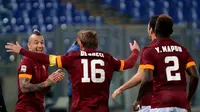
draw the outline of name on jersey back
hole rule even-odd
[[[81,51],[81,56],[93,56],[100,57],[104,57],[104,54],[102,53],[96,52],[88,53],[84,51]]]
[[[182,52],[182,48],[180,46],[176,46],[172,45],[174,46],[165,46],[155,47],[155,49],[157,52],[158,53],[172,52]]]

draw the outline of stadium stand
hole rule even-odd
[[[104,20],[111,19],[111,21],[116,17],[121,20],[127,15],[129,20],[130,20],[134,23],[139,21],[143,23],[148,23],[149,17],[155,14],[159,14],[164,13],[168,14],[173,17],[174,22],[178,24],[181,23],[191,23],[191,28],[199,28],[200,26],[198,22],[200,19],[199,14],[200,16],[200,7],[199,9],[200,2],[197,0],[84,0],[86,1],[78,0],[71,0],[71,2],[68,0],[23,0],[0,0],[0,34],[15,33],[21,33],[25,32],[29,33],[33,31],[33,29],[38,29],[42,32],[52,32],[57,24],[62,26],[71,25],[100,25],[106,23],[110,23]],[[98,5],[101,12],[97,14],[92,12],[99,9],[95,9]],[[47,52],[53,52],[52,49],[47,47]],[[46,40],[54,45],[54,41],[50,40]],[[128,22],[127,18],[121,23]],[[82,4],[81,8],[77,7]]]
[[[0,34],[15,33],[21,33],[25,32],[29,33],[33,31],[33,29],[38,29],[42,32],[52,32],[57,24],[60,24],[61,26],[70,25],[100,25],[106,23],[110,23],[103,20],[109,19],[113,20],[116,16],[119,20],[128,15],[128,19],[135,23],[134,21],[139,21],[143,23],[148,23],[149,17],[155,14],[159,14],[164,13],[168,14],[173,17],[174,22],[178,24],[188,22],[186,23],[191,23],[191,28],[200,28],[198,22],[200,19],[199,14],[200,16],[200,8],[198,7],[200,3],[198,0],[94,0],[84,0],[86,1],[78,0],[71,0],[71,2],[67,0],[67,2],[59,0],[0,0]],[[95,11],[97,6],[101,9],[101,13],[96,14],[91,12]],[[52,48],[47,47],[47,52],[51,54]],[[78,4],[82,4],[82,8],[77,8]],[[54,41],[50,40],[46,40],[54,45]],[[128,22],[127,18],[121,23]],[[102,13],[106,13],[103,16]]]
[[[91,10],[87,10],[87,8],[78,10],[72,2],[61,2],[61,0],[0,0],[0,23],[1,27],[0,29],[0,33],[23,32],[30,32],[36,28],[43,32],[50,32],[54,29],[56,24],[103,24],[106,17],[98,16],[93,16],[90,14]],[[127,15],[133,20],[141,20],[147,23],[150,16],[156,14],[166,13],[173,17],[175,23],[192,22],[197,22],[200,18],[198,15],[200,15],[200,10],[198,6],[200,3],[198,0],[175,0],[177,1],[171,0],[100,0],[99,5],[103,8],[103,4],[113,9],[117,12]],[[91,0],[86,0],[86,2],[81,2],[79,3],[86,4],[93,1]],[[76,1],[81,1],[79,0],[73,0]]]
[[[34,29],[38,29],[42,32],[50,32],[54,29],[56,24],[102,24],[104,20],[99,16],[91,16],[88,11],[84,10],[77,10],[75,6],[70,2],[65,2],[61,3],[61,1],[57,0],[0,0],[0,10],[1,8],[0,15],[0,24],[1,26],[0,33],[6,34],[4,33],[19,32],[30,32]]]
[[[190,22],[196,22],[200,19],[198,16],[200,12],[199,7],[198,7],[200,3],[198,0],[101,0],[103,4],[113,8],[121,13],[123,13],[128,14],[131,18],[141,20],[145,20],[143,21],[148,22],[149,18],[151,15],[164,13],[168,14],[173,17],[175,23]]]
[[[0,61],[1,69],[0,73],[6,75],[11,74],[16,77],[11,68],[11,67],[15,68],[18,63],[16,60],[20,61],[20,58],[15,55],[6,52],[4,47],[7,41],[12,42],[19,41],[23,47],[27,48],[27,41],[29,35],[34,29],[38,29],[45,36],[46,51],[44,52],[51,54],[61,54],[67,51],[75,39],[78,29],[87,28],[98,26],[95,30],[99,33],[99,48],[106,52],[110,52],[117,58],[127,57],[129,53],[129,49],[125,44],[136,39],[141,48],[148,44],[146,29],[147,27],[146,23],[149,21],[149,17],[155,14],[157,15],[162,13],[169,14],[173,19],[176,24],[188,23],[187,29],[181,27],[176,29],[180,29],[174,37],[178,36],[177,41],[179,41],[189,48],[197,62],[199,62],[200,49],[200,32],[195,28],[200,28],[200,0],[0,0]],[[137,92],[135,90],[127,94],[119,99],[120,104],[116,104],[111,101],[109,101],[113,109],[116,105],[116,111],[111,112],[118,112],[118,107],[129,108],[127,106],[134,102],[128,99],[134,99],[133,96],[127,97]],[[7,97],[9,102],[9,108],[16,103],[12,97],[18,97],[14,95],[10,91],[10,85],[14,85],[16,80],[13,81],[8,81],[12,83],[5,84],[9,89]],[[199,112],[200,98],[198,95],[200,91],[199,87],[193,101],[193,107],[198,107],[197,111],[193,112]],[[117,84],[113,84],[115,88],[125,80],[130,78],[128,76],[124,75],[122,80],[118,75],[116,79]],[[55,99],[59,96],[63,96],[63,93],[68,93],[61,88],[55,89],[60,91],[55,93]],[[118,23],[128,25],[126,26],[122,25],[116,26]],[[61,102],[53,102],[58,104]],[[141,24],[144,24],[141,29]],[[65,82],[64,87],[67,87]],[[57,27],[60,30],[56,30]],[[124,74],[129,74],[128,72]]]

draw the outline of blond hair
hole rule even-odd
[[[84,48],[88,48],[97,49],[98,47],[98,39],[97,32],[93,30],[80,30],[78,33],[78,37],[80,40]]]

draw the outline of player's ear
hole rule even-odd
[[[30,48],[30,43],[28,41],[27,46],[29,50]]]
[[[83,46],[79,38],[77,36],[77,42],[81,49]]]
[[[154,33],[152,28],[148,29],[150,30],[150,34],[153,34]]]

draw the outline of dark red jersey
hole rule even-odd
[[[164,38],[166,39],[161,39],[157,41],[154,45],[147,48],[146,49],[143,53],[143,58],[142,60],[143,68],[147,69],[151,69],[154,71],[153,78],[153,92],[151,104],[152,108],[169,107],[175,107],[184,108],[188,109],[188,105],[186,93],[186,77],[185,72],[188,67],[195,65],[195,63],[185,48],[169,38]]]
[[[33,92],[23,93],[20,88],[19,79],[22,78],[27,78],[31,79],[30,83],[35,84],[40,83],[44,81],[48,78],[48,66],[43,65],[38,63],[30,58],[24,57],[21,61],[19,65],[18,72],[18,100],[16,105],[16,109],[22,108],[27,105],[28,106],[32,105],[33,106],[36,108],[41,108],[41,105],[43,108],[44,98],[45,92],[49,89],[47,88],[42,89],[44,90]]]
[[[114,71],[122,71],[126,69],[132,68],[136,61],[138,56],[138,51],[133,49],[132,53],[127,60],[119,60],[110,55],[110,54],[99,51],[97,51],[93,49],[86,49],[82,51],[75,51],[65,54],[67,55],[59,56],[48,55],[41,53],[37,53],[28,51],[24,49],[23,48],[20,52],[20,53],[33,59],[37,60],[41,63],[49,64],[52,65],[56,65],[60,68],[65,68],[68,72],[70,74],[70,78],[72,85],[72,100],[73,104],[72,105],[71,112],[109,112],[108,102],[109,96],[109,90],[110,84]]]
[[[61,56],[60,60],[56,61],[60,63],[60,68],[63,68],[62,67],[66,69],[70,75],[70,79],[72,83],[72,96],[73,104],[71,110],[72,111],[77,111],[82,110],[82,112],[85,107],[92,109],[86,111],[90,112],[95,111],[108,112],[109,110],[108,106],[109,92],[110,84],[113,74],[114,71],[122,71],[124,68],[124,61],[116,59],[109,54],[100,51],[90,50],[86,50],[84,51],[77,51],[64,55],[66,56]],[[99,107],[100,105],[101,109]]]
[[[151,104],[151,100],[153,89],[153,83],[152,81],[151,86],[152,87],[148,88],[147,92],[143,95],[142,100],[142,105],[145,106],[150,106]],[[154,39],[148,46],[143,48],[141,53],[140,56],[140,64],[139,69],[143,69],[144,65],[143,62],[143,57],[144,59],[143,55],[143,52],[145,52],[145,50],[149,47],[153,46],[157,41],[157,39]]]

